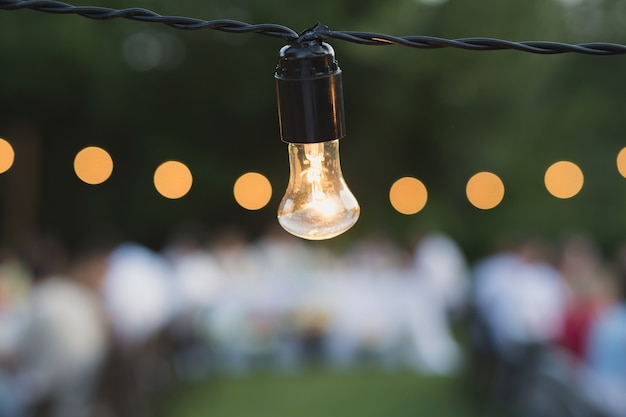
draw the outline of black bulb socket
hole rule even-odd
[[[345,136],[345,122],[341,71],[335,58],[334,50],[329,44],[319,41],[313,41],[303,44],[284,46],[280,51],[278,64],[275,72],[281,140],[288,143],[317,143],[339,139]]]

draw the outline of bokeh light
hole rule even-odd
[[[499,205],[503,198],[505,190],[503,182],[497,175],[490,172],[479,172],[470,178],[466,187],[466,195],[471,204],[480,209],[486,210],[491,209]]]
[[[14,152],[13,148],[9,142],[4,139],[0,138],[0,173],[3,173],[9,170],[13,164],[14,160]]]
[[[546,171],[544,179],[545,185],[549,193],[558,198],[565,199],[575,196],[582,189],[584,181],[584,177],[580,168],[575,164],[569,161],[560,161],[551,165]]]
[[[403,177],[394,182],[390,189],[389,198],[391,204],[395,210],[402,214],[409,215],[415,214],[423,209],[427,202],[428,196],[427,189],[421,181],[412,177]]]
[[[617,167],[619,172],[622,176],[626,178],[626,147],[625,147],[618,153],[617,160]]]
[[[239,177],[234,184],[233,191],[234,197],[239,205],[248,210],[258,210],[266,206],[270,200],[272,195],[272,189],[270,181],[262,174],[254,172],[249,172]]]
[[[74,161],[74,170],[79,179],[88,184],[94,185],[103,183],[111,176],[113,169],[113,162],[111,157],[107,151],[101,148],[92,146],[83,149],[76,154]]]
[[[193,180],[191,172],[185,164],[177,161],[167,161],[160,165],[156,170],[154,176],[154,185],[158,192],[163,196],[170,199],[177,199],[186,195],[191,188]]]

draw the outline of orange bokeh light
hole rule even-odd
[[[496,175],[490,172],[479,172],[470,178],[466,187],[466,195],[471,204],[480,209],[487,210],[496,207],[503,200],[505,189],[502,180]]]
[[[108,152],[100,147],[91,146],[83,149],[76,154],[74,161],[74,170],[79,179],[88,184],[94,185],[102,183],[106,181],[112,173],[113,167],[113,162]]]
[[[427,189],[421,181],[412,177],[403,177],[394,182],[390,189],[389,198],[391,204],[395,210],[402,214],[409,215],[416,214],[424,208],[427,202],[428,196]]]
[[[154,185],[158,192],[163,196],[170,199],[177,199],[183,197],[190,191],[193,181],[192,175],[188,167],[183,163],[176,161],[167,161],[160,165],[156,170],[154,174]]]
[[[0,173],[3,173],[9,170],[12,166],[14,162],[14,150],[10,143],[4,139],[0,138]]]
[[[626,147],[625,147],[618,153],[617,160],[617,167],[619,172],[622,176],[626,178]]]
[[[272,189],[271,184],[265,176],[259,173],[253,172],[249,172],[242,175],[235,182],[233,189],[234,198],[240,206],[248,210],[258,210],[266,206],[270,200],[272,195]]]
[[[567,161],[560,161],[551,165],[546,171],[544,179],[545,186],[549,193],[558,198],[565,199],[573,197],[579,193],[583,186],[584,180],[584,176],[580,168],[574,163]]]

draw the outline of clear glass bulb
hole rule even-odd
[[[300,144],[289,143],[290,178],[287,189],[278,209],[278,221],[284,229],[295,236],[311,240],[320,240],[332,238],[344,232],[354,225],[358,219],[360,212],[360,206],[346,184],[341,171],[339,155],[339,139],[327,142]]]

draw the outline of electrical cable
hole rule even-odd
[[[323,25],[319,24],[299,34],[291,28],[276,24],[251,24],[229,19],[208,20],[179,16],[164,16],[150,10],[141,8],[114,9],[105,7],[83,6],[75,6],[55,0],[0,0],[0,10],[11,10],[28,9],[41,12],[57,14],[75,14],[89,19],[102,20],[121,18],[145,22],[164,24],[177,29],[186,30],[197,30],[208,29],[231,33],[255,33],[272,37],[279,37],[292,44],[299,44],[331,38],[362,45],[377,46],[399,45],[416,49],[430,49],[453,48],[476,51],[515,50],[528,53],[549,55],[567,53],[576,53],[590,55],[617,55],[626,54],[626,45],[600,42],[573,44],[548,41],[528,41],[516,42],[491,38],[476,37],[457,39],[449,39],[427,36],[406,36],[400,37],[384,34],[365,32],[343,31],[334,31]]]
[[[235,20],[221,19],[208,21],[189,17],[173,16],[163,16],[153,11],[142,8],[113,9],[104,7],[82,6],[76,6],[53,0],[31,0],[27,1],[15,0],[0,0],[0,10],[11,10],[28,9],[41,12],[56,14],[75,14],[89,19],[102,20],[121,18],[145,22],[164,24],[177,29],[186,30],[194,30],[211,29],[219,31],[234,33],[257,33],[274,37],[279,37],[289,40],[297,39],[299,34],[286,26],[271,24],[261,24],[253,25]]]

